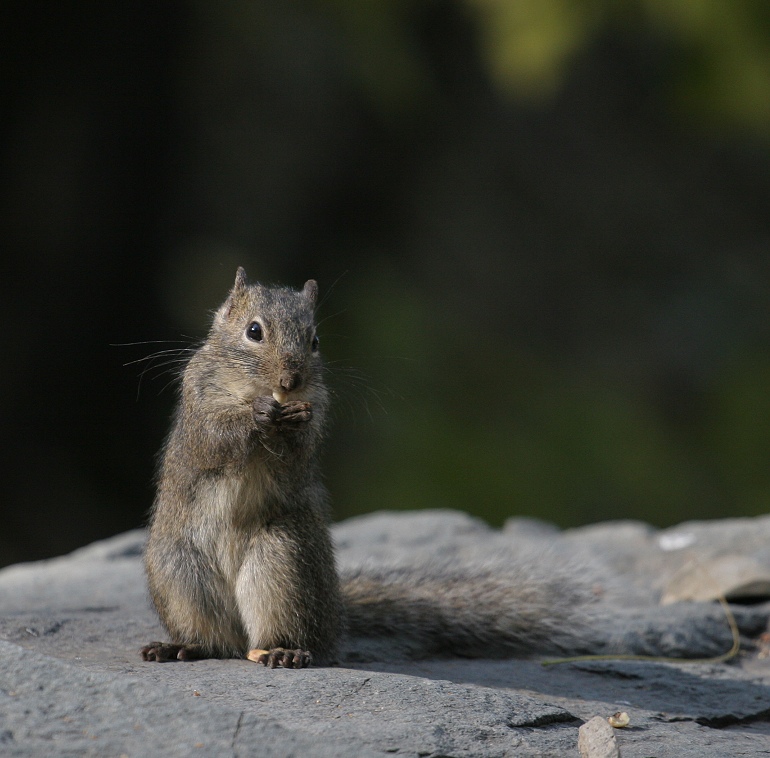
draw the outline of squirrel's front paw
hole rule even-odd
[[[297,426],[310,421],[312,414],[311,403],[303,401],[289,401],[280,406],[277,420],[280,426]]]
[[[255,421],[258,427],[262,429],[263,433],[274,434],[283,430],[287,431],[301,429],[312,417],[311,403],[304,401],[289,401],[280,405],[274,398],[267,396],[261,396],[253,399],[252,406]]]
[[[281,407],[279,403],[270,396],[257,396],[252,402],[252,409],[256,423],[260,426],[265,427],[269,427],[274,426],[278,419]]]

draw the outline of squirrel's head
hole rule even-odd
[[[315,280],[308,280],[300,291],[284,287],[270,287],[248,282],[245,270],[239,266],[234,284],[226,300],[216,313],[207,343],[221,361],[226,372],[231,374],[239,396],[249,400],[261,395],[272,395],[279,403],[290,399],[305,399],[315,383],[320,382],[321,367],[314,312],[318,293],[318,286]]]

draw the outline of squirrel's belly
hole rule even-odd
[[[235,585],[236,579],[250,545],[265,521],[266,511],[265,505],[272,489],[269,475],[255,463],[237,472],[223,474],[200,484],[196,491],[197,511],[208,515],[201,525],[197,540],[210,553],[231,586]]]

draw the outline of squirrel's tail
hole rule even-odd
[[[554,654],[580,654],[596,649],[596,639],[591,643],[592,616],[603,587],[589,567],[570,565],[570,561],[548,561],[539,553],[531,556],[490,557],[482,561],[433,560],[407,566],[365,567],[342,572],[342,591],[346,608],[350,658],[369,659],[384,656],[415,658],[443,655],[490,658],[539,653]]]

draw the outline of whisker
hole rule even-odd
[[[145,377],[154,380],[171,373],[172,378],[170,382],[166,383],[160,391],[161,393],[179,379],[185,366],[196,351],[201,343],[186,335],[181,335],[185,339],[171,340],[144,340],[121,343],[110,343],[115,347],[130,347],[150,345],[172,345],[172,347],[161,349],[144,356],[125,362],[124,367],[137,365],[142,367],[138,375],[137,392],[137,401],[140,396],[142,387]]]
[[[349,272],[349,270],[345,270],[340,274],[330,286],[325,291],[325,293],[318,305],[317,304],[316,312],[324,305],[326,301],[330,296],[337,285]]]
[[[160,344],[177,343],[188,344],[189,342],[187,338],[183,340],[150,340],[120,343],[109,343],[109,346],[114,347],[118,347],[133,346],[151,344]]]
[[[148,361],[151,361],[156,358],[164,356],[172,356],[170,355],[182,356],[186,354],[195,352],[195,349],[187,348],[184,349],[180,348],[178,349],[172,349],[160,351],[125,363],[122,365],[125,367]],[[185,358],[179,358],[182,360]]]
[[[317,321],[316,326],[319,327],[324,323],[329,320],[336,317],[346,313],[348,309],[343,309],[334,313],[324,317],[324,318]],[[326,336],[342,337],[346,335],[329,335],[325,335]]]

